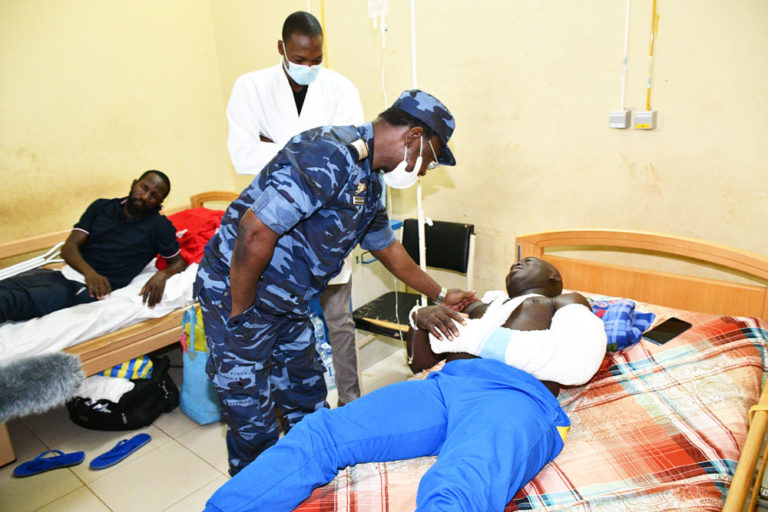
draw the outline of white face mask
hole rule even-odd
[[[404,159],[391,171],[383,174],[383,180],[387,186],[398,189],[406,189],[415,184],[419,177],[418,173],[422,165],[422,158],[421,154],[422,146],[422,138],[420,138],[420,146],[419,155],[413,168],[410,172],[406,170],[407,164],[407,145],[404,149]]]
[[[287,56],[287,47],[283,41],[283,48],[284,54],[283,67],[290,77],[298,84],[304,86],[308,85],[315,80],[321,68],[321,64],[310,66],[297,64],[290,61]]]

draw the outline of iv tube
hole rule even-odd
[[[627,0],[626,5],[625,33],[624,44],[624,49],[622,73],[621,94],[621,110],[625,110],[625,89],[627,69],[628,59],[628,36],[629,28],[630,6],[631,0]]]
[[[646,97],[646,110],[651,112],[651,102],[650,100],[651,94],[653,61],[654,55],[654,45],[658,27],[658,19],[656,7],[657,5],[657,1],[653,0],[651,27],[650,48],[648,66],[648,77]]]

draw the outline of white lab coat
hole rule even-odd
[[[320,70],[315,80],[309,85],[300,115],[297,111],[292,89],[283,69],[281,60],[277,65],[241,75],[234,84],[226,112],[229,126],[228,148],[231,159],[237,173],[256,175],[294,135],[318,126],[328,126],[359,125],[363,123],[363,111],[358,91],[352,82],[337,72],[324,68]],[[352,269],[348,259],[339,274],[331,280],[328,284],[343,284],[350,280]],[[273,143],[261,142],[260,134],[270,139]]]
[[[291,87],[280,63],[274,66],[242,75],[235,82],[227,108],[229,126],[228,147],[231,159],[238,174],[257,174],[286,143],[293,136],[313,127],[331,125],[359,125],[363,123],[363,113],[359,94],[353,83],[340,74],[322,67],[315,80],[309,86],[300,116],[297,111]],[[274,141],[270,143],[260,141],[260,134]]]

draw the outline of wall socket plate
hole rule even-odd
[[[611,111],[609,115],[609,127],[612,128],[624,129],[630,127],[630,120],[631,114],[629,110],[622,110],[618,111]]]
[[[657,120],[657,111],[653,110],[648,111],[639,111],[635,112],[634,117],[634,128],[637,129],[648,130],[652,130],[656,128]]]

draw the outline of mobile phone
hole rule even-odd
[[[693,325],[690,323],[675,317],[671,317],[643,334],[643,337],[648,340],[658,344],[663,344],[690,328]]]

